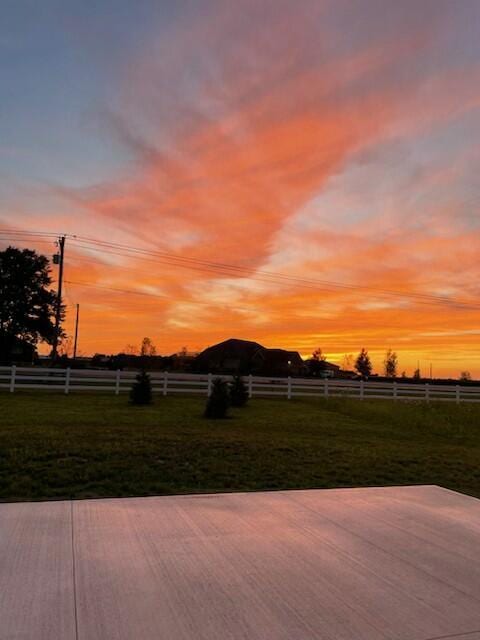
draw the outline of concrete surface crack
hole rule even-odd
[[[73,500],[70,501],[71,509],[71,536],[72,558],[72,571],[73,587],[74,609],[75,630],[75,634],[76,640],[79,640],[77,605],[76,576],[76,563],[75,550],[74,527],[74,517]]]

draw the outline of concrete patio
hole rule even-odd
[[[0,640],[272,640],[429,640],[433,639],[480,640],[480,500],[433,486],[298,491],[51,502],[0,504]]]

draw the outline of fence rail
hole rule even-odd
[[[282,378],[251,376],[244,377],[250,397],[282,396],[288,399],[299,397],[341,397],[345,398],[426,401],[480,402],[480,386],[446,385],[423,383],[382,382],[349,380],[321,380],[309,378]],[[135,379],[136,372],[119,370],[115,371],[19,367],[0,367],[0,388],[13,392],[24,389],[32,390],[59,391],[67,394],[79,391],[94,391],[111,392],[117,395],[128,392]],[[231,376],[215,376],[211,374],[186,374],[170,372],[151,372],[151,377],[153,392],[165,396],[171,394],[195,394],[210,395],[213,379],[219,377],[229,381]]]

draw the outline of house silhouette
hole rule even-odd
[[[194,364],[194,369],[199,372],[238,374],[271,375],[285,376],[290,375],[304,375],[307,371],[305,364],[298,352],[281,349],[269,349],[256,342],[232,338],[207,348],[196,357]]]

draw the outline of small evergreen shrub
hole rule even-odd
[[[242,407],[246,405],[248,400],[248,391],[246,386],[241,376],[235,376],[230,386],[230,402],[233,407]]]
[[[221,419],[226,417],[230,402],[228,386],[226,382],[220,378],[216,378],[213,382],[211,394],[207,400],[206,409],[205,407],[204,418]]]
[[[143,370],[136,376],[136,380],[132,386],[130,393],[130,403],[136,405],[147,405],[152,403],[152,389],[150,376]]]

